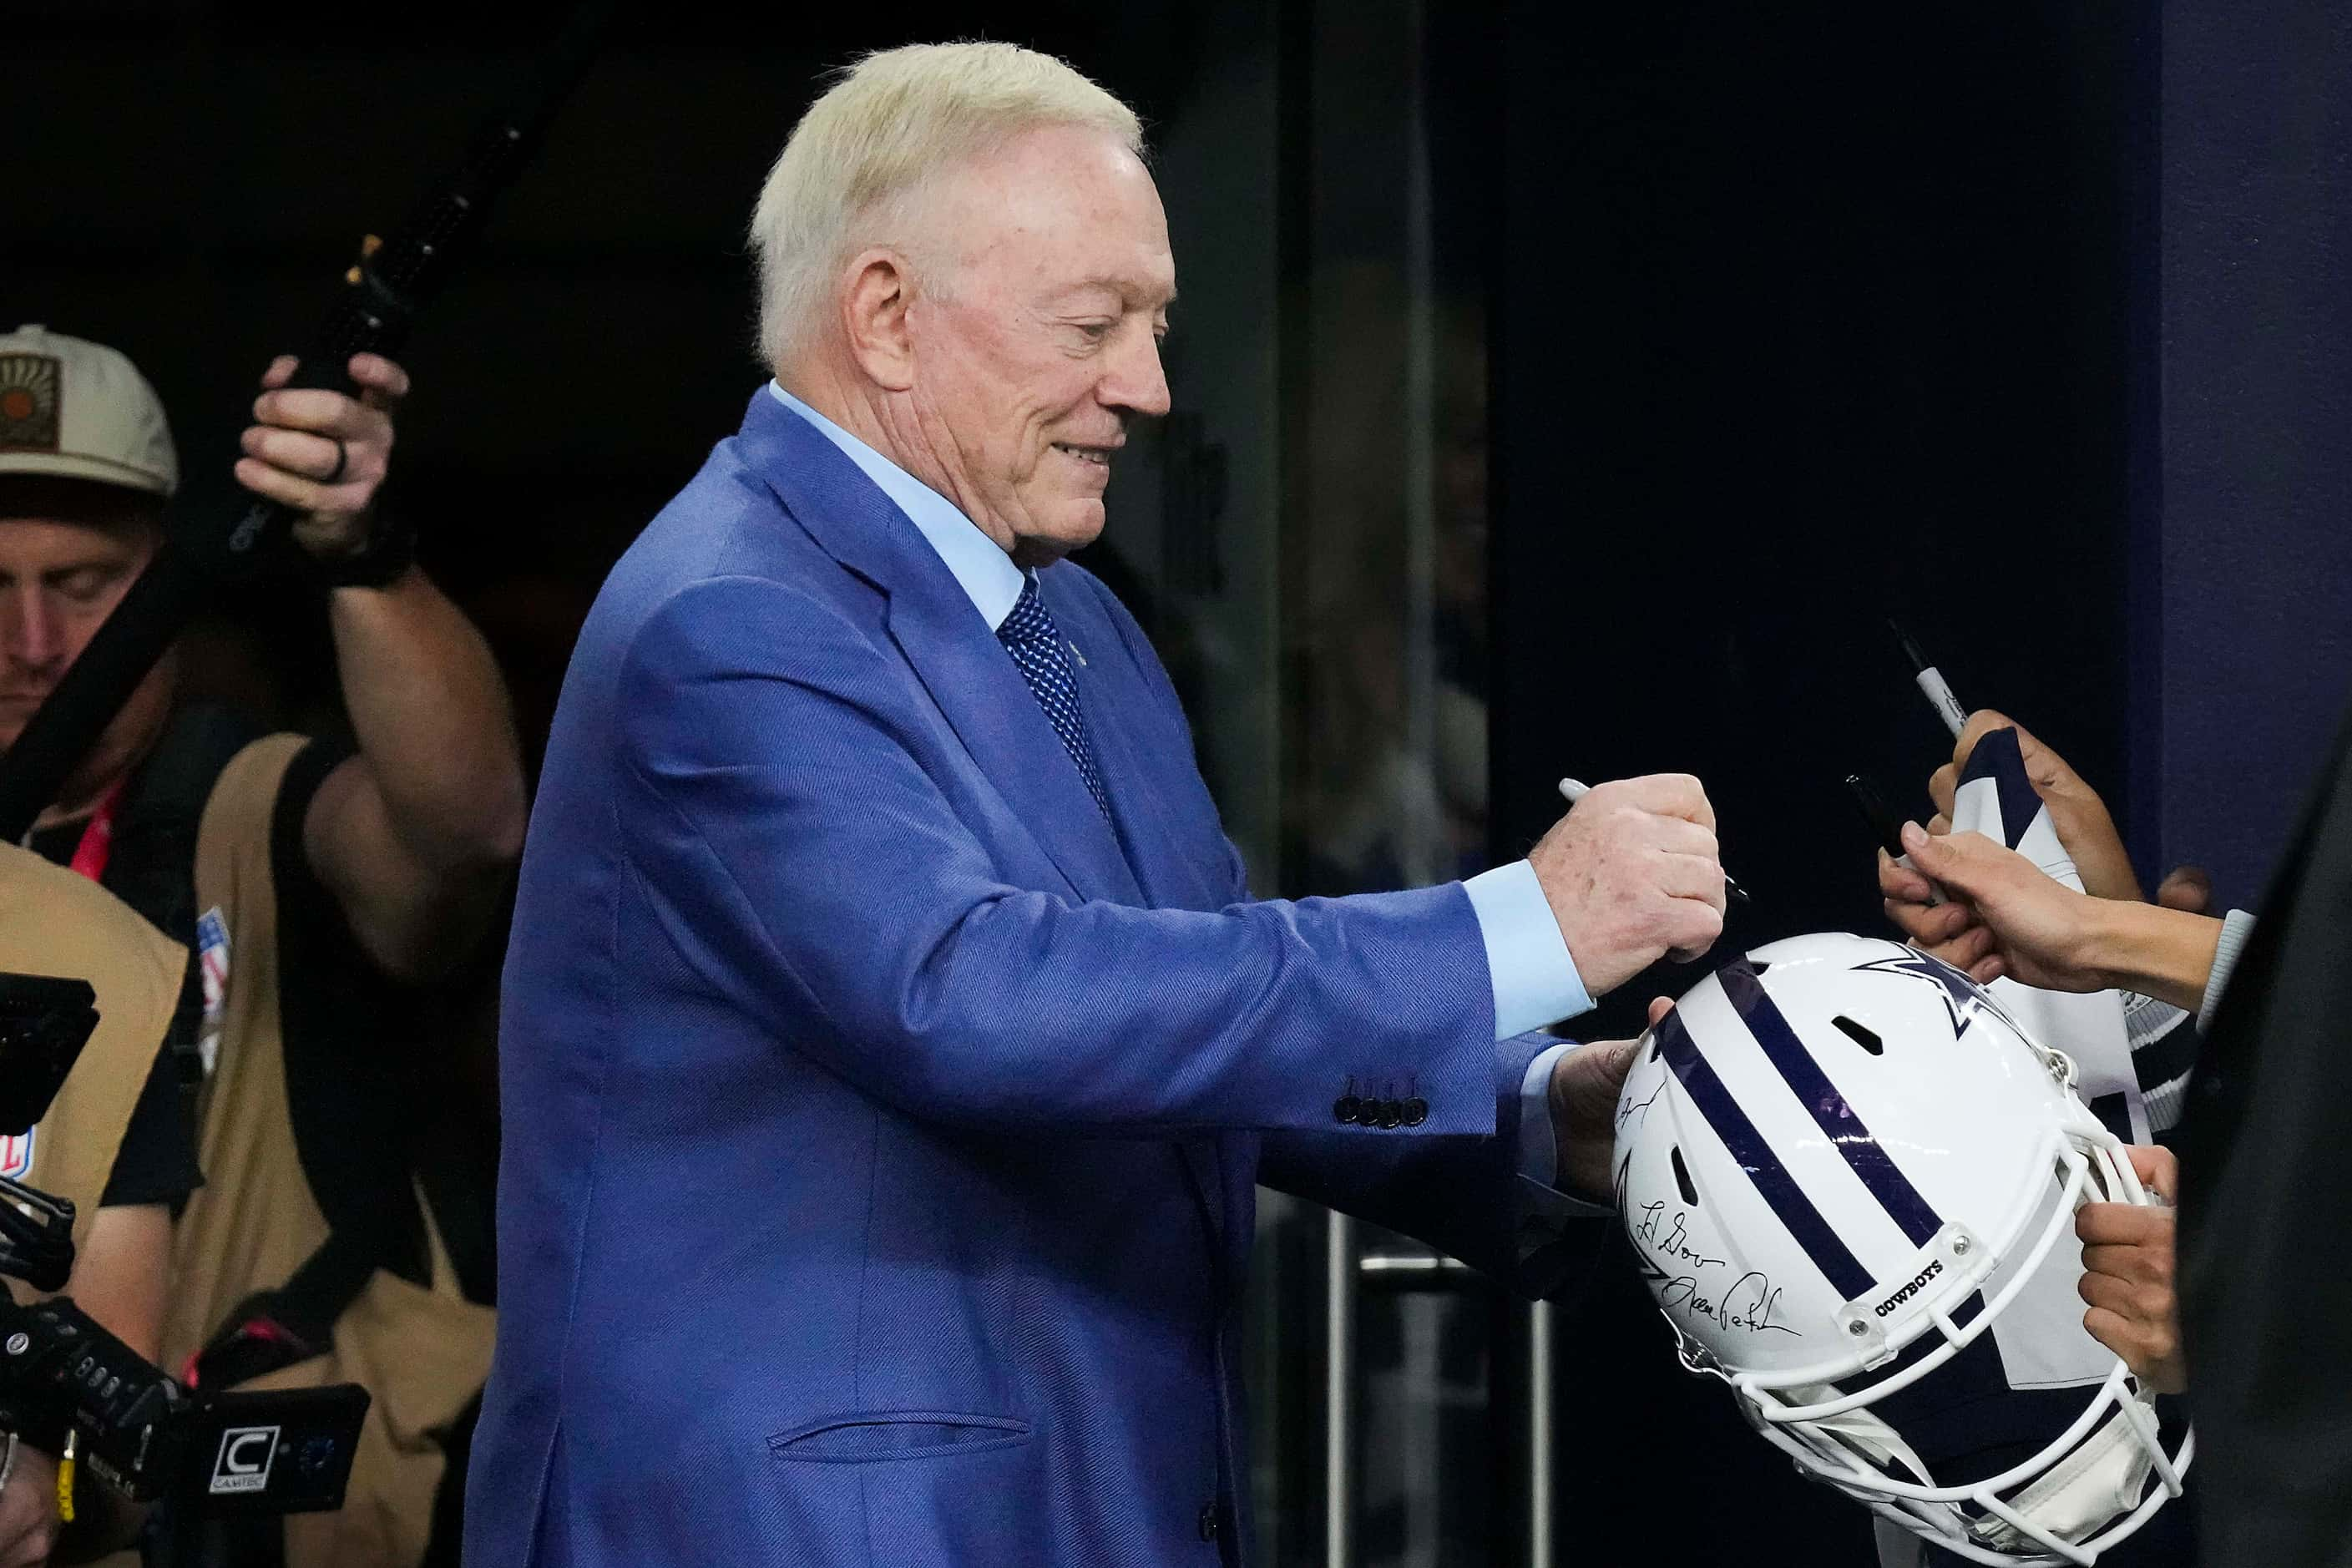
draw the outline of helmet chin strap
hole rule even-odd
[[[2066,1542],[2083,1542],[2138,1504],[2153,1464],[2147,1445],[2135,1440],[2139,1426],[2126,1410],[2117,1409],[2044,1475],[2001,1500],[2030,1525]],[[1893,1474],[1906,1474],[1916,1485],[1937,1485],[1925,1462],[1890,1425],[1863,1407],[1808,1424],[1851,1447]],[[1994,1513],[1964,1521],[1956,1504],[1922,1504],[1881,1498],[1880,1501],[1906,1510],[1944,1512],[1978,1542],[1996,1551],[2039,1558],[2048,1550],[2040,1541]]]
[[[2137,1504],[2153,1463],[2147,1446],[2136,1440],[2135,1424],[2126,1411],[2116,1410],[2056,1466],[2006,1500],[2022,1519],[2065,1542],[2082,1542]],[[2038,1543],[2005,1521],[1991,1517],[1980,1522],[1977,1531],[1987,1543],[2001,1549],[2035,1549]]]
[[[1891,1426],[1864,1406],[1830,1417],[1807,1424],[1846,1443],[1882,1468],[1899,1465],[1916,1485],[1932,1487],[1937,1484],[1925,1462]],[[1818,1398],[1835,1397],[1836,1389],[1825,1386],[1818,1390]],[[1791,1390],[1810,1401],[1817,1397],[1815,1389]]]

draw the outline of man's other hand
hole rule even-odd
[[[2074,1217],[2084,1268],[2077,1291],[2090,1306],[2083,1323],[2093,1337],[2118,1355],[2143,1382],[2158,1393],[2178,1394],[2187,1389],[2187,1371],[2182,1354],[2174,1286],[2175,1215],[2171,1208],[2103,1203],[2083,1205]],[[2126,1152],[2142,1183],[2169,1205],[2177,1197],[2177,1163],[2171,1152],[2156,1146],[2133,1146]]]
[[[1579,973],[1590,994],[1597,999],[1665,954],[1685,961],[1701,956],[1715,942],[1722,930],[1726,891],[1717,847],[1715,814],[1698,780],[1687,774],[1661,774],[1597,784],[1554,825],[1528,855]]]
[[[254,409],[256,424],[244,431],[235,474],[245,489],[302,512],[292,530],[297,544],[313,555],[327,558],[353,554],[366,546],[370,535],[369,510],[387,473],[394,434],[393,415],[410,388],[409,375],[400,365],[377,354],[354,354],[347,371],[360,390],[357,398],[331,389],[287,388],[298,364],[293,356],[279,356],[267,368]]]
[[[1549,1097],[1556,1144],[1556,1184],[1560,1190],[1604,1202],[1611,1193],[1610,1169],[1614,1140],[1614,1115],[1620,1094],[1641,1042],[1635,1039],[1590,1043],[1563,1053],[1551,1076]],[[1660,996],[1651,1002],[1647,1016],[1652,1027],[1673,1007],[1672,1000]]]

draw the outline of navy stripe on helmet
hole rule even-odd
[[[1866,1127],[1774,1004],[1755,972],[1745,963],[1735,963],[1718,971],[1717,978],[1734,1009],[1817,1125],[1896,1225],[1915,1245],[1925,1246],[1943,1228],[1940,1218]]]
[[[1702,1055],[1676,1011],[1670,1011],[1653,1030],[1654,1039],[1690,1100],[1787,1229],[1843,1299],[1853,1300],[1873,1289],[1874,1279],[1806,1195]]]

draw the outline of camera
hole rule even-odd
[[[0,1427],[52,1454],[72,1435],[89,1472],[137,1502],[165,1500],[188,1517],[279,1514],[340,1509],[370,1397],[358,1384],[267,1392],[192,1390],[141,1357],[66,1299],[58,1296],[26,1307],[0,1295]],[[98,1021],[93,990],[85,981],[0,973],[0,1133],[22,1134],[43,1116]],[[0,1176],[0,1272],[46,1292],[59,1289],[71,1276],[74,1205]]]

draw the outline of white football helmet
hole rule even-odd
[[[1690,991],[1644,1038],[1616,1110],[1615,1198],[1636,1256],[1689,1369],[1727,1382],[1749,1422],[1810,1474],[1960,1556],[1989,1564],[2090,1564],[2179,1492],[2194,1444],[2184,1430],[2168,1452],[2151,1393],[2081,1329],[2074,1211],[2085,1201],[2148,1203],[2120,1142],[2073,1094],[2074,1064],[2027,1037],[1980,987],[1952,967],[1890,941],[1827,933],[1775,942],[1727,965]],[[2025,1380],[2032,1392],[2013,1396],[1990,1338],[2008,1314],[2006,1353],[2030,1319],[2042,1346],[2057,1338],[2076,1375]],[[1937,1435],[1944,1415],[1962,1407],[1980,1425],[1989,1406],[1998,1417],[2030,1408],[2039,1424],[1968,1445],[1977,1475]]]

